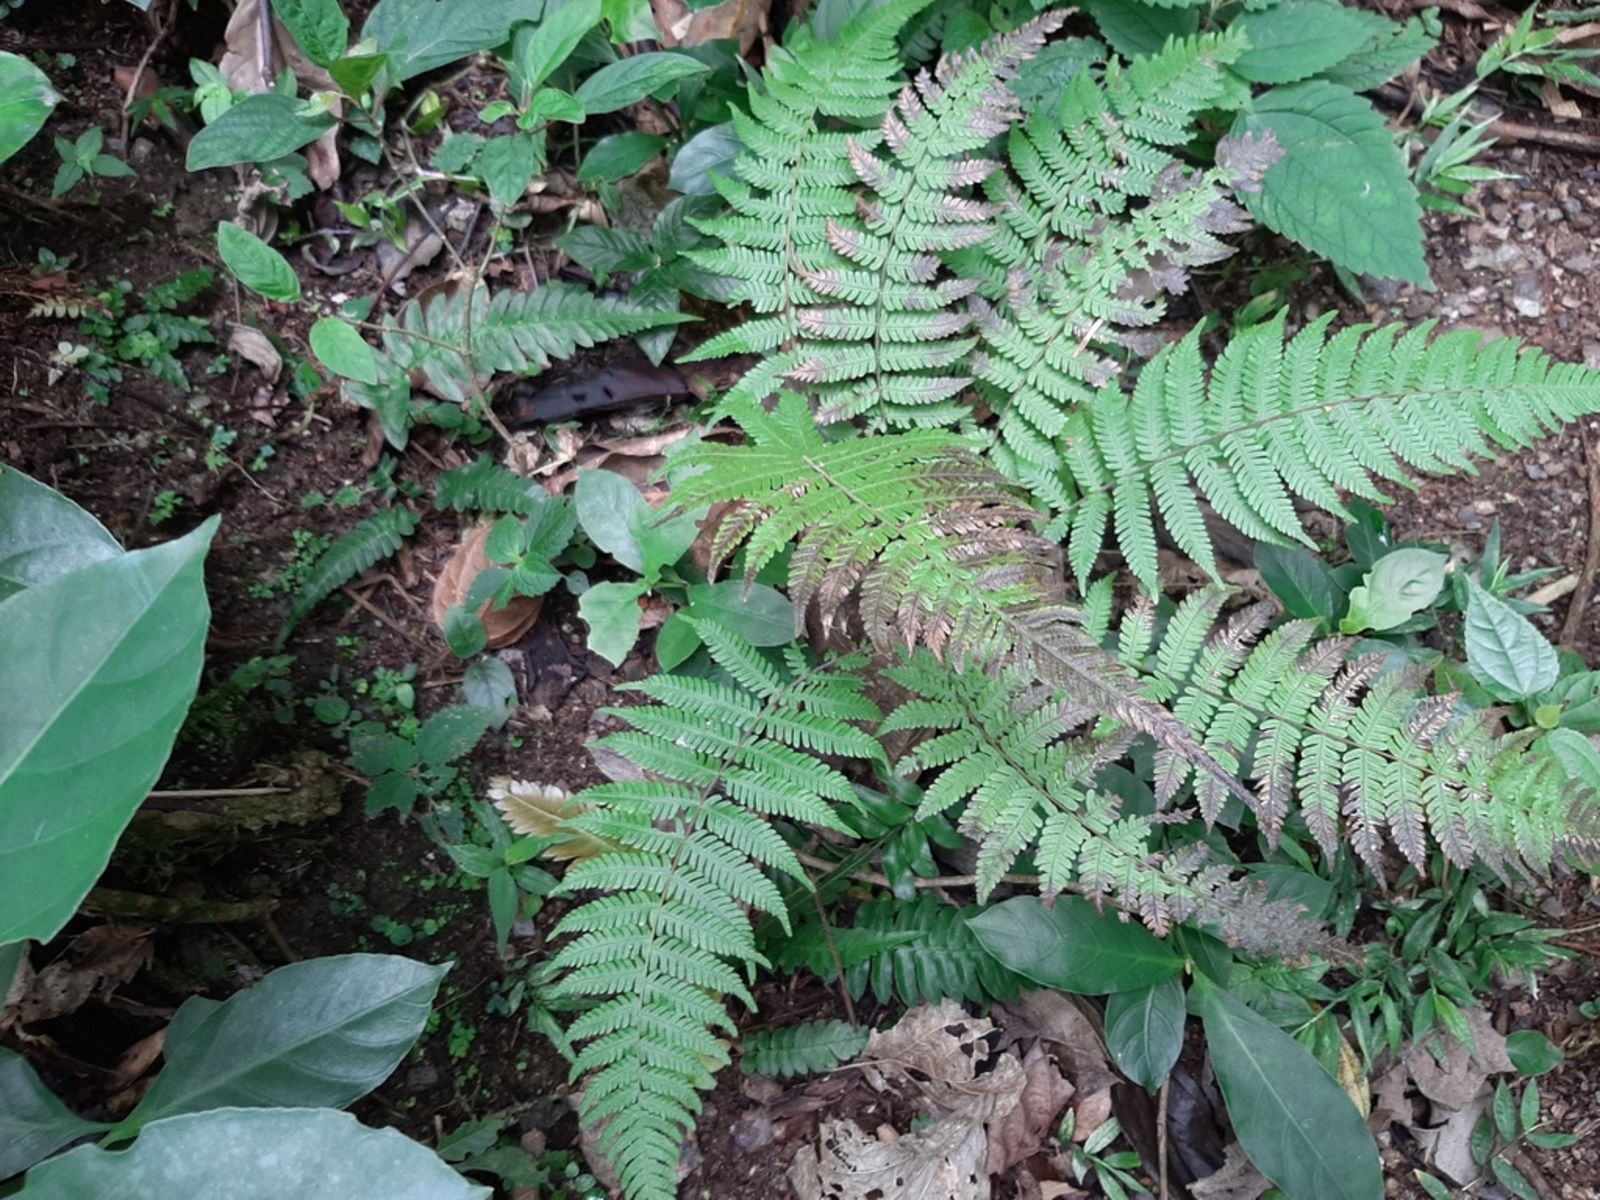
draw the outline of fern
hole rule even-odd
[[[1295,494],[1342,515],[1341,491],[1386,501],[1374,478],[1411,486],[1407,468],[1428,472],[1473,469],[1473,459],[1529,444],[1585,413],[1600,412],[1600,371],[1551,362],[1543,352],[1504,338],[1483,347],[1474,331],[1449,333],[1430,341],[1431,323],[1414,329],[1354,327],[1328,337],[1329,316],[1316,321],[1286,343],[1282,316],[1236,336],[1208,374],[1195,333],[1156,357],[1142,372],[1131,398],[1108,386],[1074,414],[1061,441],[1065,463],[1080,494],[1067,512],[1072,566],[1085,579],[1113,519],[1120,549],[1131,570],[1150,588],[1157,575],[1155,510],[1177,547],[1214,576],[1217,569],[1200,502],[1206,500],[1223,519],[1259,541],[1307,540],[1290,497]]]
[[[336,541],[316,560],[301,585],[275,642],[275,648],[281,648],[294,626],[328,596],[383,559],[397,552],[403,541],[415,531],[418,521],[416,514],[404,506],[382,510],[363,520]]]
[[[851,1026],[842,1021],[829,1020],[784,1027],[749,1035],[742,1040],[740,1066],[745,1073],[784,1077],[824,1073],[853,1060],[865,1047],[871,1030]]]
[[[444,472],[435,481],[435,507],[443,511],[471,511],[531,515],[543,507],[548,494],[537,482],[500,466],[484,454],[473,462]]]
[[[506,290],[491,294],[487,286],[441,291],[425,301],[413,300],[403,308],[398,322],[388,322],[382,336],[383,350],[377,355],[379,383],[369,385],[346,381],[346,389],[359,404],[379,410],[409,396],[412,374],[422,377],[433,392],[447,401],[464,404],[478,394],[478,380],[499,373],[530,375],[599,342],[694,319],[688,315],[653,307],[622,298],[600,296],[582,288],[552,281],[530,292]]]
[[[845,970],[845,983],[852,997],[859,1000],[869,990],[880,1005],[898,998],[904,1005],[934,1004],[947,998],[973,1002],[1014,999],[1027,982],[1004,967],[983,948],[967,924],[981,909],[974,905],[962,907],[948,904],[925,892],[907,902],[889,896],[862,904],[854,916],[854,932],[880,935],[915,933],[915,941],[886,949]]]
[[[1351,659],[1349,639],[1311,640],[1316,623],[1296,620],[1264,634],[1271,614],[1267,606],[1254,606],[1217,625],[1222,593],[1213,589],[1186,598],[1156,645],[1153,607],[1148,602],[1131,609],[1118,634],[1119,654],[1127,667],[1149,671],[1145,694],[1170,706],[1212,756],[1254,786],[1248,805],[1273,841],[1296,808],[1325,854],[1334,854],[1343,838],[1374,873],[1382,875],[1381,850],[1390,841],[1418,871],[1426,870],[1429,834],[1457,866],[1481,862],[1498,871],[1546,872],[1555,860],[1600,847],[1600,795],[1566,778],[1558,760],[1535,746],[1540,730],[1498,734],[1495,713],[1462,711],[1458,696],[1428,696],[1414,670],[1385,670],[1381,654]],[[1158,749],[1156,783],[1157,802],[1169,801],[1194,775],[1188,764]],[[1226,799],[1209,776],[1193,779],[1202,816],[1212,822]]]
[[[712,1087],[712,1071],[730,1060],[715,1033],[735,1033],[722,1005],[726,995],[754,1005],[741,973],[761,964],[745,905],[788,921],[780,894],[763,869],[804,882],[805,874],[793,851],[764,818],[779,817],[845,833],[829,802],[848,802],[852,793],[845,776],[817,755],[878,758],[877,742],[847,722],[876,720],[879,712],[862,694],[859,656],[812,668],[795,648],[776,661],[714,623],[693,621],[694,627],[731,683],[660,674],[630,687],[655,703],[612,711],[633,727],[601,742],[652,774],[648,780],[602,784],[576,795],[568,828],[618,848],[572,864],[562,882],[560,894],[608,893],[577,907],[558,924],[555,934],[572,938],[555,956],[558,999],[595,1001],[568,1031],[579,1050],[573,1078],[587,1077],[581,1113],[633,1200],[674,1196],[679,1147],[700,1106],[697,1092]]]
[[[1082,629],[1080,613],[1058,598],[1056,549],[1026,528],[1034,516],[1013,485],[981,463],[962,439],[934,430],[824,441],[804,401],[784,393],[772,413],[752,404],[736,413],[751,441],[745,447],[699,443],[678,456],[685,471],[673,494],[678,510],[725,505],[709,548],[712,573],[743,543],[747,576],[753,577],[793,541],[788,585],[799,619],[814,602],[825,629],[839,624],[847,600],[859,591],[859,615],[869,640],[884,651],[921,644],[954,666],[1006,667],[1065,692],[1220,775],[1223,786],[1237,786],[1207,760],[1186,729],[1161,707],[1141,700],[1133,683]]]

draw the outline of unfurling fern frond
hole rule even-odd
[[[418,521],[417,515],[405,506],[383,510],[363,520],[332,544],[314,563],[301,584],[275,644],[281,647],[296,624],[327,597],[381,560],[397,552],[403,541],[415,531]]]
[[[560,894],[607,893],[576,908],[557,925],[556,936],[572,936],[554,957],[560,997],[595,1002],[568,1030],[578,1052],[573,1078],[587,1077],[581,1113],[632,1200],[667,1200],[675,1194],[679,1150],[716,1068],[729,1062],[717,1031],[736,1032],[722,1005],[730,994],[753,1006],[744,975],[765,961],[756,948],[747,905],[787,922],[785,904],[766,870],[806,881],[800,861],[766,818],[779,817],[845,833],[831,805],[853,800],[850,782],[818,755],[878,758],[877,742],[849,722],[876,720],[878,710],[862,695],[858,656],[813,668],[793,647],[775,660],[714,623],[695,621],[694,628],[734,683],[660,674],[630,687],[655,703],[611,711],[633,727],[601,742],[650,774],[644,781],[606,783],[578,793],[566,828],[617,847],[569,867]]]
[[[1186,598],[1155,645],[1153,606],[1141,603],[1124,618],[1119,634],[1119,654],[1128,668],[1149,673],[1145,694],[1170,706],[1212,756],[1253,785],[1250,806],[1268,837],[1275,837],[1290,813],[1297,810],[1323,850],[1331,855],[1343,838],[1376,874],[1385,842],[1392,842],[1417,869],[1425,869],[1429,833],[1450,860],[1460,866],[1481,862],[1498,871],[1542,872],[1571,852],[1591,854],[1600,843],[1600,795],[1569,780],[1555,757],[1537,748],[1538,729],[1499,734],[1494,714],[1461,710],[1458,696],[1428,696],[1414,671],[1385,669],[1381,655],[1350,659],[1351,642],[1343,638],[1312,642],[1315,622],[1290,622],[1264,635],[1271,611],[1256,605],[1217,625],[1222,593],[1212,589]],[[1187,764],[1158,749],[1156,787],[1158,801],[1169,801],[1193,775]],[[1202,813],[1209,822],[1226,799],[1207,776],[1193,781]]]
[[[1217,261],[1232,252],[1216,235],[1248,227],[1241,210],[1227,198],[1224,171],[1190,171],[1168,148],[1188,141],[1192,117],[1219,102],[1230,78],[1223,69],[1245,49],[1241,35],[1230,32],[1170,41],[1164,50],[1124,68],[1112,60],[1100,82],[1087,70],[1072,78],[1057,105],[1037,111],[1010,130],[1006,170],[991,173],[984,189],[999,213],[997,233],[979,250],[961,257],[959,272],[981,280],[979,382],[985,399],[998,415],[1007,456],[1016,458],[1021,475],[1053,464],[1067,413],[1113,376],[1117,365],[1096,347],[1134,344],[1125,331],[1152,325],[1165,313],[1165,294],[1186,291],[1188,267]]]
[[[1411,486],[1408,468],[1426,472],[1473,471],[1473,459],[1530,444],[1584,414],[1600,412],[1600,371],[1551,361],[1543,352],[1504,338],[1483,347],[1477,331],[1459,331],[1428,340],[1433,327],[1353,327],[1328,337],[1329,318],[1319,319],[1285,344],[1282,317],[1237,335],[1208,373],[1195,334],[1163,352],[1144,368],[1131,399],[1111,386],[1074,414],[1060,443],[1079,496],[1064,516],[1071,527],[1069,558],[1078,576],[1086,579],[1110,522],[1129,566],[1149,589],[1157,584],[1155,510],[1177,547],[1214,576],[1217,571],[1200,501],[1253,539],[1267,541],[1306,540],[1291,498],[1296,495],[1342,515],[1341,491],[1385,501],[1374,478]]]
[[[1059,598],[1057,548],[1029,531],[1035,513],[1023,503],[1015,485],[983,464],[960,437],[932,430],[825,441],[803,399],[785,392],[771,413],[754,403],[738,407],[735,415],[751,440],[741,447],[700,442],[678,456],[684,472],[672,495],[682,510],[727,504],[709,547],[712,573],[743,544],[746,570],[751,576],[794,542],[788,585],[798,616],[814,603],[826,627],[843,623],[848,601],[859,591],[859,615],[869,640],[883,650],[922,645],[951,665],[1005,668],[1055,689],[1221,775],[1222,786],[1235,786],[1163,707],[1139,698],[1136,684],[1081,628],[1080,613]]]
[[[1046,689],[1026,686],[1011,678],[950,670],[923,652],[887,673],[912,695],[887,718],[880,731],[919,730],[931,733],[898,762],[897,769],[926,783],[920,818],[960,807],[959,828],[978,844],[976,887],[983,902],[1021,854],[1032,854],[1046,896],[1066,890],[1109,900],[1164,935],[1174,922],[1193,921],[1213,926],[1238,945],[1265,930],[1271,943],[1245,948],[1288,954],[1314,930],[1292,905],[1278,905],[1274,920],[1262,920],[1263,899],[1222,864],[1209,864],[1203,845],[1168,854],[1152,848],[1157,822],[1152,816],[1123,814],[1121,799],[1095,787],[1099,769],[1122,754],[1130,741],[1125,734],[1072,736],[1092,715],[1062,701]]]
[[[779,1028],[748,1035],[742,1040],[740,1063],[743,1072],[778,1077],[789,1077],[822,1073],[854,1060],[864,1048],[871,1029],[854,1027],[840,1020],[827,1020]]]
[[[473,462],[444,472],[435,481],[435,507],[443,511],[505,513],[529,516],[544,507],[549,495],[538,482],[507,469],[483,454]]]

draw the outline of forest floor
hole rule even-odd
[[[190,391],[130,367],[99,404],[51,359],[77,322],[30,314],[38,303],[126,280],[136,297],[192,268],[216,267],[214,229],[234,213],[240,184],[231,171],[187,175],[177,139],[147,128],[114,147],[138,168],[138,179],[105,181],[99,202],[41,202],[0,190],[0,458],[65,492],[132,548],[167,539],[218,513],[223,522],[206,570],[213,612],[206,688],[270,648],[285,611],[285,579],[391,493],[428,494],[434,476],[476,453],[427,429],[401,458],[384,455],[367,416],[326,388],[300,398],[221,345],[184,354]],[[90,1107],[118,1103],[107,1087],[123,1052],[160,1027],[187,994],[223,995],[285,961],[364,948],[458,960],[440,996],[439,1021],[411,1058],[359,1111],[427,1141],[471,1118],[504,1114],[531,1147],[577,1145],[563,1059],[518,1016],[503,1016],[508,992],[538,954],[546,918],[515,931],[508,960],[497,953],[486,906],[415,823],[364,815],[360,786],[346,777],[338,813],[311,823],[119,856],[109,883],[130,890],[251,906],[242,922],[123,923],[124,943],[150,964],[82,1009],[29,1027],[25,1050],[59,1091]],[[1600,158],[1525,143],[1500,146],[1486,161],[1514,176],[1481,190],[1482,220],[1429,217],[1429,250],[1436,290],[1369,291],[1365,307],[1337,289],[1329,272],[1310,266],[1286,293],[1296,320],[1337,305],[1349,320],[1428,320],[1531,340],[1558,358],[1600,366]],[[1600,524],[1600,420],[1466,478],[1426,483],[1392,515],[1400,533],[1477,550],[1496,520],[1516,568],[1553,567],[1552,579],[1593,577]],[[461,673],[430,615],[432,582],[462,533],[457,517],[432,513],[400,559],[365,576],[303,621],[286,647],[289,698],[372,692],[387,673],[412,665],[419,711],[448,702]],[[576,790],[602,778],[587,752],[618,684],[649,672],[650,634],[619,670],[587,651],[574,600],[558,590],[523,640],[499,652],[516,677],[523,707],[473,755],[471,787],[499,773]],[[783,1171],[822,1113],[854,1115],[870,1129],[884,1118],[881,1097],[855,1079],[774,1091],[726,1071],[702,1118],[683,1194],[724,1199],[791,1195]],[[1503,1028],[1539,1027],[1568,1050],[1565,1064],[1541,1081],[1547,1114],[1561,1130],[1600,1125],[1600,1041],[1577,1005],[1600,994],[1600,906],[1585,882],[1571,879],[1534,899],[1535,912],[1575,953],[1535,994],[1508,988],[1492,1012]],[[55,59],[61,132],[120,127],[123,96],[116,72],[138,63],[151,43],[151,27],[131,8],[90,0],[29,4],[0,25],[7,42]],[[259,704],[229,709],[212,736],[181,741],[163,788],[226,788],[256,784],[309,748],[342,759],[344,742],[300,706],[288,724]],[[1550,1198],[1589,1200],[1600,1195],[1600,1146],[1592,1137],[1570,1150],[1532,1155]],[[156,48],[150,67],[170,83],[185,79],[188,57],[209,57],[222,30],[204,4]],[[836,994],[816,983],[764,985],[763,1025],[836,1015]],[[306,297],[327,303],[378,289],[381,269],[368,251],[338,276],[300,260]],[[1590,591],[1587,611],[1568,617],[1569,595],[1553,601],[1544,628],[1593,662],[1600,661],[1600,593]],[[191,309],[224,344],[241,303],[222,275]],[[589,448],[661,429],[671,418],[647,413],[580,428],[578,441]],[[268,307],[284,343],[303,345],[308,308]],[[46,140],[7,168],[47,179],[54,162]],[[1456,34],[1427,69],[1456,70],[1471,29],[1452,24]],[[1261,238],[1247,254],[1282,255],[1287,248]],[[1404,1145],[1389,1145],[1391,1166],[1408,1165]],[[413,295],[444,260],[407,281]],[[1407,1194],[1409,1173],[1394,1176],[1391,1194]],[[1203,286],[1236,286],[1225,272]]]

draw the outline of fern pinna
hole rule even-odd
[[[779,818],[846,834],[831,805],[850,802],[851,784],[821,757],[880,758],[876,741],[851,723],[876,721],[879,710],[863,695],[859,655],[812,667],[798,648],[770,658],[715,623],[696,621],[694,625],[726,679],[706,679],[660,674],[630,687],[654,703],[610,711],[633,727],[601,742],[651,774],[647,780],[601,784],[576,795],[567,828],[615,848],[570,866],[559,890],[568,896],[605,892],[568,913],[554,933],[571,938],[554,957],[560,999],[593,1001],[567,1032],[579,1049],[572,1076],[586,1079],[581,1112],[632,1200],[664,1200],[675,1194],[679,1150],[717,1067],[730,1061],[716,1033],[736,1033],[723,1007],[726,995],[754,1004],[743,975],[766,962],[757,950],[746,906],[769,913],[787,927],[786,906],[765,869],[806,882],[804,868],[767,818]]]

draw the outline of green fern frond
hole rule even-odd
[[[405,506],[383,510],[363,520],[332,544],[315,562],[301,584],[274,645],[281,648],[294,626],[327,597],[383,559],[397,552],[403,541],[415,531],[418,521],[417,515]]]
[[[769,658],[714,622],[694,621],[693,626],[730,682],[659,675],[629,687],[653,703],[610,711],[633,728],[601,740],[654,777],[591,787],[575,796],[564,827],[615,848],[571,865],[558,890],[564,896],[607,893],[577,906],[554,930],[569,939],[554,956],[558,998],[593,1002],[568,1030],[578,1050],[573,1078],[586,1078],[582,1114],[632,1200],[666,1200],[676,1194],[678,1151],[717,1069],[730,1061],[718,1034],[736,1032],[722,1005],[728,995],[754,1007],[745,976],[766,961],[756,948],[748,908],[768,912],[787,928],[787,909],[768,872],[808,886],[808,877],[794,853],[765,818],[776,815],[845,833],[831,806],[854,795],[844,775],[812,752],[880,758],[875,740],[834,714],[876,720],[878,710],[863,696],[859,656],[814,667],[796,650]]]
[[[783,1027],[748,1035],[742,1040],[740,1063],[743,1072],[782,1078],[823,1073],[854,1060],[865,1047],[871,1030],[855,1027],[837,1019]]]
[[[733,505],[724,511],[709,548],[713,573],[742,544],[747,572],[756,573],[793,542],[788,585],[798,614],[815,604],[825,628],[841,621],[847,601],[859,592],[859,614],[868,638],[882,650],[924,645],[946,662],[1012,668],[1019,676],[1056,688],[1217,773],[1223,786],[1235,786],[1170,714],[1136,695],[1136,686],[1081,628],[1079,612],[1059,599],[1057,550],[1027,528],[1035,515],[1012,484],[980,462],[965,441],[944,432],[913,430],[891,435],[824,440],[804,400],[785,392],[771,413],[752,403],[735,413],[751,439],[744,447],[703,443],[687,448],[678,459],[686,473],[674,490],[674,503],[685,510],[718,504]]]
[[[1151,816],[1123,814],[1120,799],[1096,788],[1099,770],[1127,750],[1126,734],[1074,736],[1074,731],[1095,717],[1043,689],[973,671],[955,672],[923,652],[887,673],[912,695],[885,720],[880,731],[917,730],[931,734],[897,762],[900,773],[927,781],[919,817],[961,808],[958,828],[977,843],[977,897],[983,903],[1020,855],[1032,855],[1045,895],[1071,891],[1109,900],[1163,936],[1175,922],[1194,921],[1217,927],[1235,944],[1244,944],[1258,931],[1266,931],[1271,943],[1247,948],[1282,953],[1313,932],[1290,905],[1280,905],[1264,920],[1261,900],[1223,864],[1208,864],[1202,847],[1169,854],[1154,849],[1156,822]]]
[[[977,905],[957,907],[922,892],[908,903],[889,896],[862,904],[854,915],[853,930],[865,933],[888,934],[916,933],[916,941],[890,948],[845,970],[845,983],[853,999],[859,999],[869,991],[881,1005],[897,999],[904,1005],[935,1004],[947,998],[973,1002],[1014,999],[1027,982],[1009,971],[984,949],[966,922],[982,910]]]
[[[1498,733],[1494,713],[1463,710],[1456,696],[1429,696],[1415,671],[1385,669],[1380,655],[1351,659],[1349,639],[1312,640],[1315,622],[1292,621],[1268,632],[1269,607],[1251,607],[1218,624],[1222,593],[1214,589],[1193,594],[1180,605],[1160,643],[1152,650],[1153,613],[1148,602],[1131,609],[1118,639],[1124,665],[1148,673],[1146,696],[1166,702],[1211,755],[1253,786],[1249,803],[1267,837],[1275,839],[1291,812],[1298,812],[1323,850],[1331,855],[1344,840],[1375,873],[1382,874],[1382,848],[1391,843],[1420,871],[1426,868],[1429,833],[1451,862],[1465,867],[1479,861],[1499,872],[1541,873],[1571,854],[1591,854],[1600,843],[1600,795],[1566,779],[1557,759],[1536,747],[1539,730]],[[1202,816],[1215,819],[1225,798],[1209,776],[1195,778],[1188,764],[1158,749],[1155,787],[1159,803],[1169,801],[1192,779]]]
[[[1208,374],[1195,333],[1163,352],[1144,368],[1131,398],[1109,386],[1073,415],[1059,444],[1080,496],[1064,516],[1071,529],[1069,558],[1080,579],[1086,578],[1111,523],[1129,566],[1148,588],[1157,583],[1155,516],[1183,552],[1213,575],[1217,572],[1200,502],[1252,538],[1267,541],[1306,540],[1291,498],[1297,496],[1344,515],[1341,492],[1386,501],[1374,479],[1412,486],[1408,471],[1474,471],[1473,460],[1528,445],[1584,414],[1600,412],[1600,371],[1551,361],[1542,351],[1505,338],[1484,346],[1476,331],[1453,332],[1428,341],[1433,327],[1355,327],[1327,336],[1331,317],[1319,319],[1286,343],[1281,317],[1235,336]]]
[[[434,506],[443,511],[468,511],[532,515],[543,507],[548,495],[536,481],[517,474],[496,463],[486,455],[480,455],[474,462],[446,471],[435,480]]]

